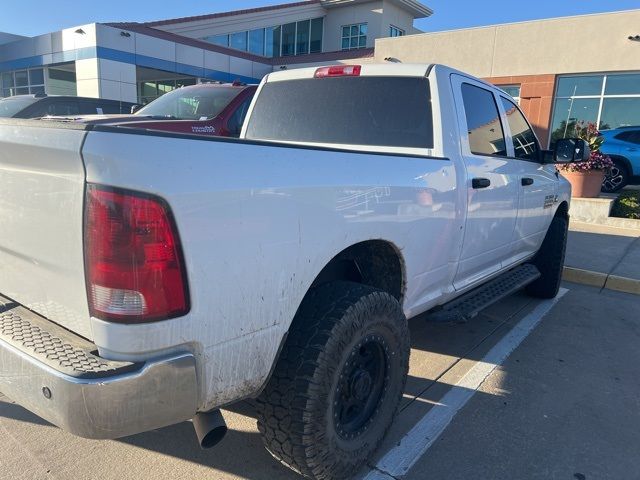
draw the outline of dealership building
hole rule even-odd
[[[255,83],[270,71],[334,63],[402,62],[407,63],[443,63],[473,74],[500,86],[517,99],[544,143],[563,134],[577,121],[594,121],[603,129],[640,124],[640,10],[542,20],[432,33],[419,31],[414,25],[415,20],[430,17],[433,11],[417,0],[308,0],[258,8],[142,23],[96,23],[78,26],[30,38],[0,32],[0,96],[27,94],[66,94],[145,103],[175,88],[203,81],[240,81]]]

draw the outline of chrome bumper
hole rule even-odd
[[[167,426],[192,418],[197,410],[197,384],[195,358],[191,353],[176,354],[141,364],[108,361],[93,355],[89,342],[76,336],[28,310],[0,297],[0,392],[51,423],[78,436],[96,439],[113,439]]]

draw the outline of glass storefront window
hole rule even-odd
[[[162,95],[171,91],[175,89],[175,80],[159,80],[157,83],[158,95]]]
[[[15,74],[15,86],[18,87],[24,87],[29,85],[28,76],[28,74],[26,70],[22,70],[20,71],[16,71]]]
[[[281,25],[276,27],[272,27],[265,29],[266,44],[265,55],[268,57],[275,57],[280,56],[281,44]]]
[[[249,33],[247,31],[234,33],[229,35],[229,47],[232,48],[243,51],[247,51],[247,33]]]
[[[3,88],[10,88],[14,86],[13,75],[11,72],[4,72],[6,73],[2,73],[2,84]]]
[[[563,77],[558,80],[557,97],[585,96],[596,95],[601,95],[604,75],[598,75],[596,76],[581,76]]]
[[[35,69],[29,70],[29,84],[32,85],[44,85],[44,73],[43,69],[39,68],[40,69]]]
[[[306,20],[308,21],[297,22],[296,43],[296,55],[307,54],[309,53],[309,47],[310,21]]]
[[[177,79],[170,79],[147,81],[138,83],[139,101],[140,103],[145,105],[153,101],[163,95],[183,86],[195,85],[197,80],[196,78],[181,78]]]
[[[640,97],[634,98],[605,98],[602,105],[602,109],[600,119],[600,129],[602,130],[622,127],[627,126],[640,126]]]
[[[573,132],[578,121],[591,122],[596,122],[598,117],[599,99],[577,99],[565,98],[556,100],[554,108],[554,119],[551,130],[551,140],[552,144],[559,139],[573,136]]]
[[[143,97],[157,97],[158,95],[157,91],[156,82],[142,82],[140,85],[140,96]]]
[[[640,72],[624,74],[591,75],[559,77],[551,127],[551,147],[557,139],[573,135],[573,130],[577,122],[595,122],[600,130],[620,128],[618,127],[640,125]]]
[[[249,52],[258,55],[265,55],[265,29],[258,29],[256,30],[251,30],[249,33]]]
[[[281,55],[286,56],[295,55],[296,28],[296,23],[290,23],[282,26],[282,40]]]
[[[310,53],[318,53],[322,51],[323,25],[323,18],[318,18],[311,20],[310,46]]]
[[[607,78],[607,82],[605,88],[605,95],[640,95],[640,74],[624,74],[620,75],[609,75]]]
[[[215,35],[217,36],[209,37],[211,42],[217,45],[228,47],[229,45],[229,35]]]
[[[3,72],[0,78],[0,97],[7,97],[15,95],[37,94],[41,94],[45,93],[44,68],[36,68],[28,70],[21,70],[10,72]]]

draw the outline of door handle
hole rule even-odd
[[[534,180],[532,178],[524,177],[521,180],[521,185],[524,186],[529,186],[533,184],[534,182]]]
[[[625,150],[632,152],[638,151],[637,150],[637,148],[633,147],[630,147]]]
[[[472,181],[472,188],[475,189],[481,189],[489,187],[491,184],[490,180],[485,178],[473,178]]]

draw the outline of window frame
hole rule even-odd
[[[389,36],[390,38],[394,38],[401,37],[406,35],[406,31],[403,29],[392,24],[390,24],[389,31]],[[394,30],[398,34],[394,35]]]
[[[357,23],[341,25],[340,30],[341,39],[340,43],[341,51],[345,51],[356,50],[360,49],[367,48],[368,36],[368,22],[361,22]],[[350,35],[354,26],[358,29],[358,35]],[[357,40],[357,46],[351,48],[351,42],[355,37]],[[343,46],[344,39],[348,39],[349,43],[349,47],[345,48]],[[345,36],[344,31],[345,27],[349,29],[349,35]],[[365,38],[364,45],[360,46],[360,39]],[[364,34],[361,33],[363,25],[366,29]]]
[[[507,148],[508,156],[505,158],[541,164],[543,156],[543,149],[535,130],[518,104],[514,102],[515,98],[496,91],[499,100],[498,105],[500,110],[500,114],[504,119],[502,124],[508,126],[505,130],[505,136],[507,139]],[[525,122],[533,134],[537,148],[537,158],[525,158],[517,157],[515,152],[514,139],[510,124],[509,123],[507,114],[502,103],[502,98],[515,106],[522,116]]]
[[[553,128],[557,110],[557,106],[558,100],[569,99],[578,100],[589,99],[598,101],[598,105],[596,119],[596,124],[600,129],[604,104],[607,99],[613,99],[617,98],[621,99],[636,98],[640,98],[640,91],[636,94],[606,94],[608,78],[623,75],[637,75],[640,80],[640,71],[622,71],[620,72],[594,72],[574,74],[560,75],[556,77],[555,85],[549,129],[549,137],[547,147],[551,146],[552,140]],[[603,76],[600,92],[597,94],[568,96],[564,95],[558,95],[559,84],[562,79],[584,77],[595,77],[598,76]],[[611,127],[615,129],[619,127]]]
[[[498,88],[508,95],[513,99],[516,100],[516,106],[520,106],[521,95],[521,91],[522,85],[520,84],[497,84],[496,87]],[[518,88],[518,96],[516,97],[511,96],[506,90],[508,88]]]
[[[498,95],[495,87],[478,82],[468,77],[460,76],[458,79],[457,89],[461,103],[460,107],[457,111],[458,121],[460,127],[464,126],[461,132],[463,139],[461,143],[464,156],[472,156],[503,159],[512,158],[513,154],[513,147],[511,141],[510,133],[505,128],[506,117],[503,109],[498,100]],[[491,95],[498,114],[498,118],[500,122],[505,143],[506,155],[493,155],[481,153],[476,153],[471,150],[471,144],[469,136],[465,102],[462,89],[465,84],[485,91]]]
[[[3,72],[0,76],[0,98],[8,98],[12,96],[26,94],[46,94],[47,90],[47,68],[43,66],[41,67],[25,68]],[[31,83],[32,77],[32,71],[40,70],[42,73],[43,83]],[[26,85],[22,85],[18,86],[16,82],[16,74],[25,72],[27,81]],[[10,76],[12,85],[7,86],[3,85],[5,76]],[[26,89],[28,92],[17,93],[17,89]],[[4,95],[5,91],[9,91],[9,95]]]
[[[242,51],[267,58],[276,58],[286,56],[291,56],[306,55],[312,53],[321,53],[324,48],[325,26],[324,16],[320,16],[269,26],[253,28],[255,29],[242,30],[221,34],[212,35],[200,38],[200,40],[216,45],[224,46],[238,51]],[[283,56],[283,33],[284,27],[294,23],[294,33],[293,52]],[[308,24],[307,41],[307,46],[306,51],[298,51],[298,24]],[[262,30],[262,53],[257,53],[252,51],[251,33]],[[314,22],[317,24],[319,20],[321,24],[319,31],[320,50],[311,52],[312,32],[317,33],[314,27]],[[231,46],[231,38],[235,35],[239,35],[244,34],[246,38],[246,49],[238,49]],[[271,33],[273,40],[278,40],[278,51],[271,51],[275,45],[274,41],[268,42]],[[226,44],[216,42],[215,39],[226,37]]]

